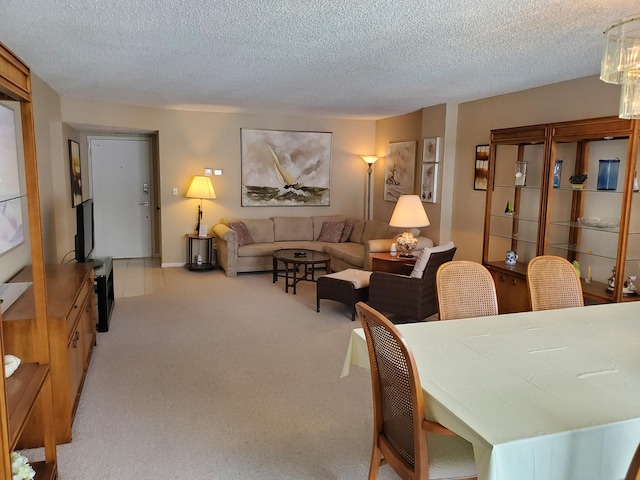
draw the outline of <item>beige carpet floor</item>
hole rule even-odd
[[[367,479],[372,426],[369,370],[355,368],[347,378],[339,378],[352,328],[359,327],[359,322],[351,322],[348,309],[339,303],[323,300],[320,313],[315,312],[315,283],[303,282],[298,285],[298,295],[284,294],[283,279],[273,285],[270,273],[244,274],[228,279],[221,271],[191,272],[181,268],[162,269],[163,287],[149,295],[117,299],[109,332],[99,334],[73,428],[73,442],[58,447],[60,478],[69,480],[136,479]],[[397,478],[387,467],[383,467],[380,480]]]

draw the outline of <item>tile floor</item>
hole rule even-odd
[[[159,258],[133,258],[131,259],[113,259],[114,291],[115,298],[120,298],[144,295],[152,292],[162,287],[163,279]]]

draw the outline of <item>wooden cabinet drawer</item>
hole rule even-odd
[[[498,302],[498,309],[499,313],[513,313],[531,310],[529,296],[526,281],[526,277],[523,276],[490,269],[492,275],[495,283]]]
[[[69,341],[71,341],[73,335],[79,318],[83,313],[83,308],[89,294],[92,294],[93,285],[89,285],[87,281],[82,283],[82,287],[74,301],[68,314],[66,320],[68,336]]]
[[[67,347],[67,362],[69,379],[68,381],[70,406],[72,409],[76,400],[83,377],[84,372],[83,349],[84,337],[81,333],[80,326],[73,332],[72,337]]]

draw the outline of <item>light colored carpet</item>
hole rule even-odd
[[[58,446],[59,474],[64,480],[133,479],[366,479],[368,471],[372,430],[370,372],[355,367],[347,378],[339,378],[351,330],[361,324],[351,321],[347,306],[323,299],[320,313],[315,312],[315,283],[300,282],[297,296],[284,293],[283,279],[273,285],[270,273],[245,274],[229,279],[221,272],[191,272],[180,268],[162,269],[164,286],[153,294],[117,299],[109,332],[99,334],[73,428],[73,443]],[[380,480],[397,478],[388,467],[381,468]]]

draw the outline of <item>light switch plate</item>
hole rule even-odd
[[[204,171],[204,175],[207,176],[211,176],[212,174],[212,168],[205,168]]]
[[[173,195],[176,196],[178,195],[178,189],[177,187],[173,187],[172,192]]]
[[[221,169],[218,169],[214,170],[214,175],[218,176],[223,174],[221,173],[223,173]]]

